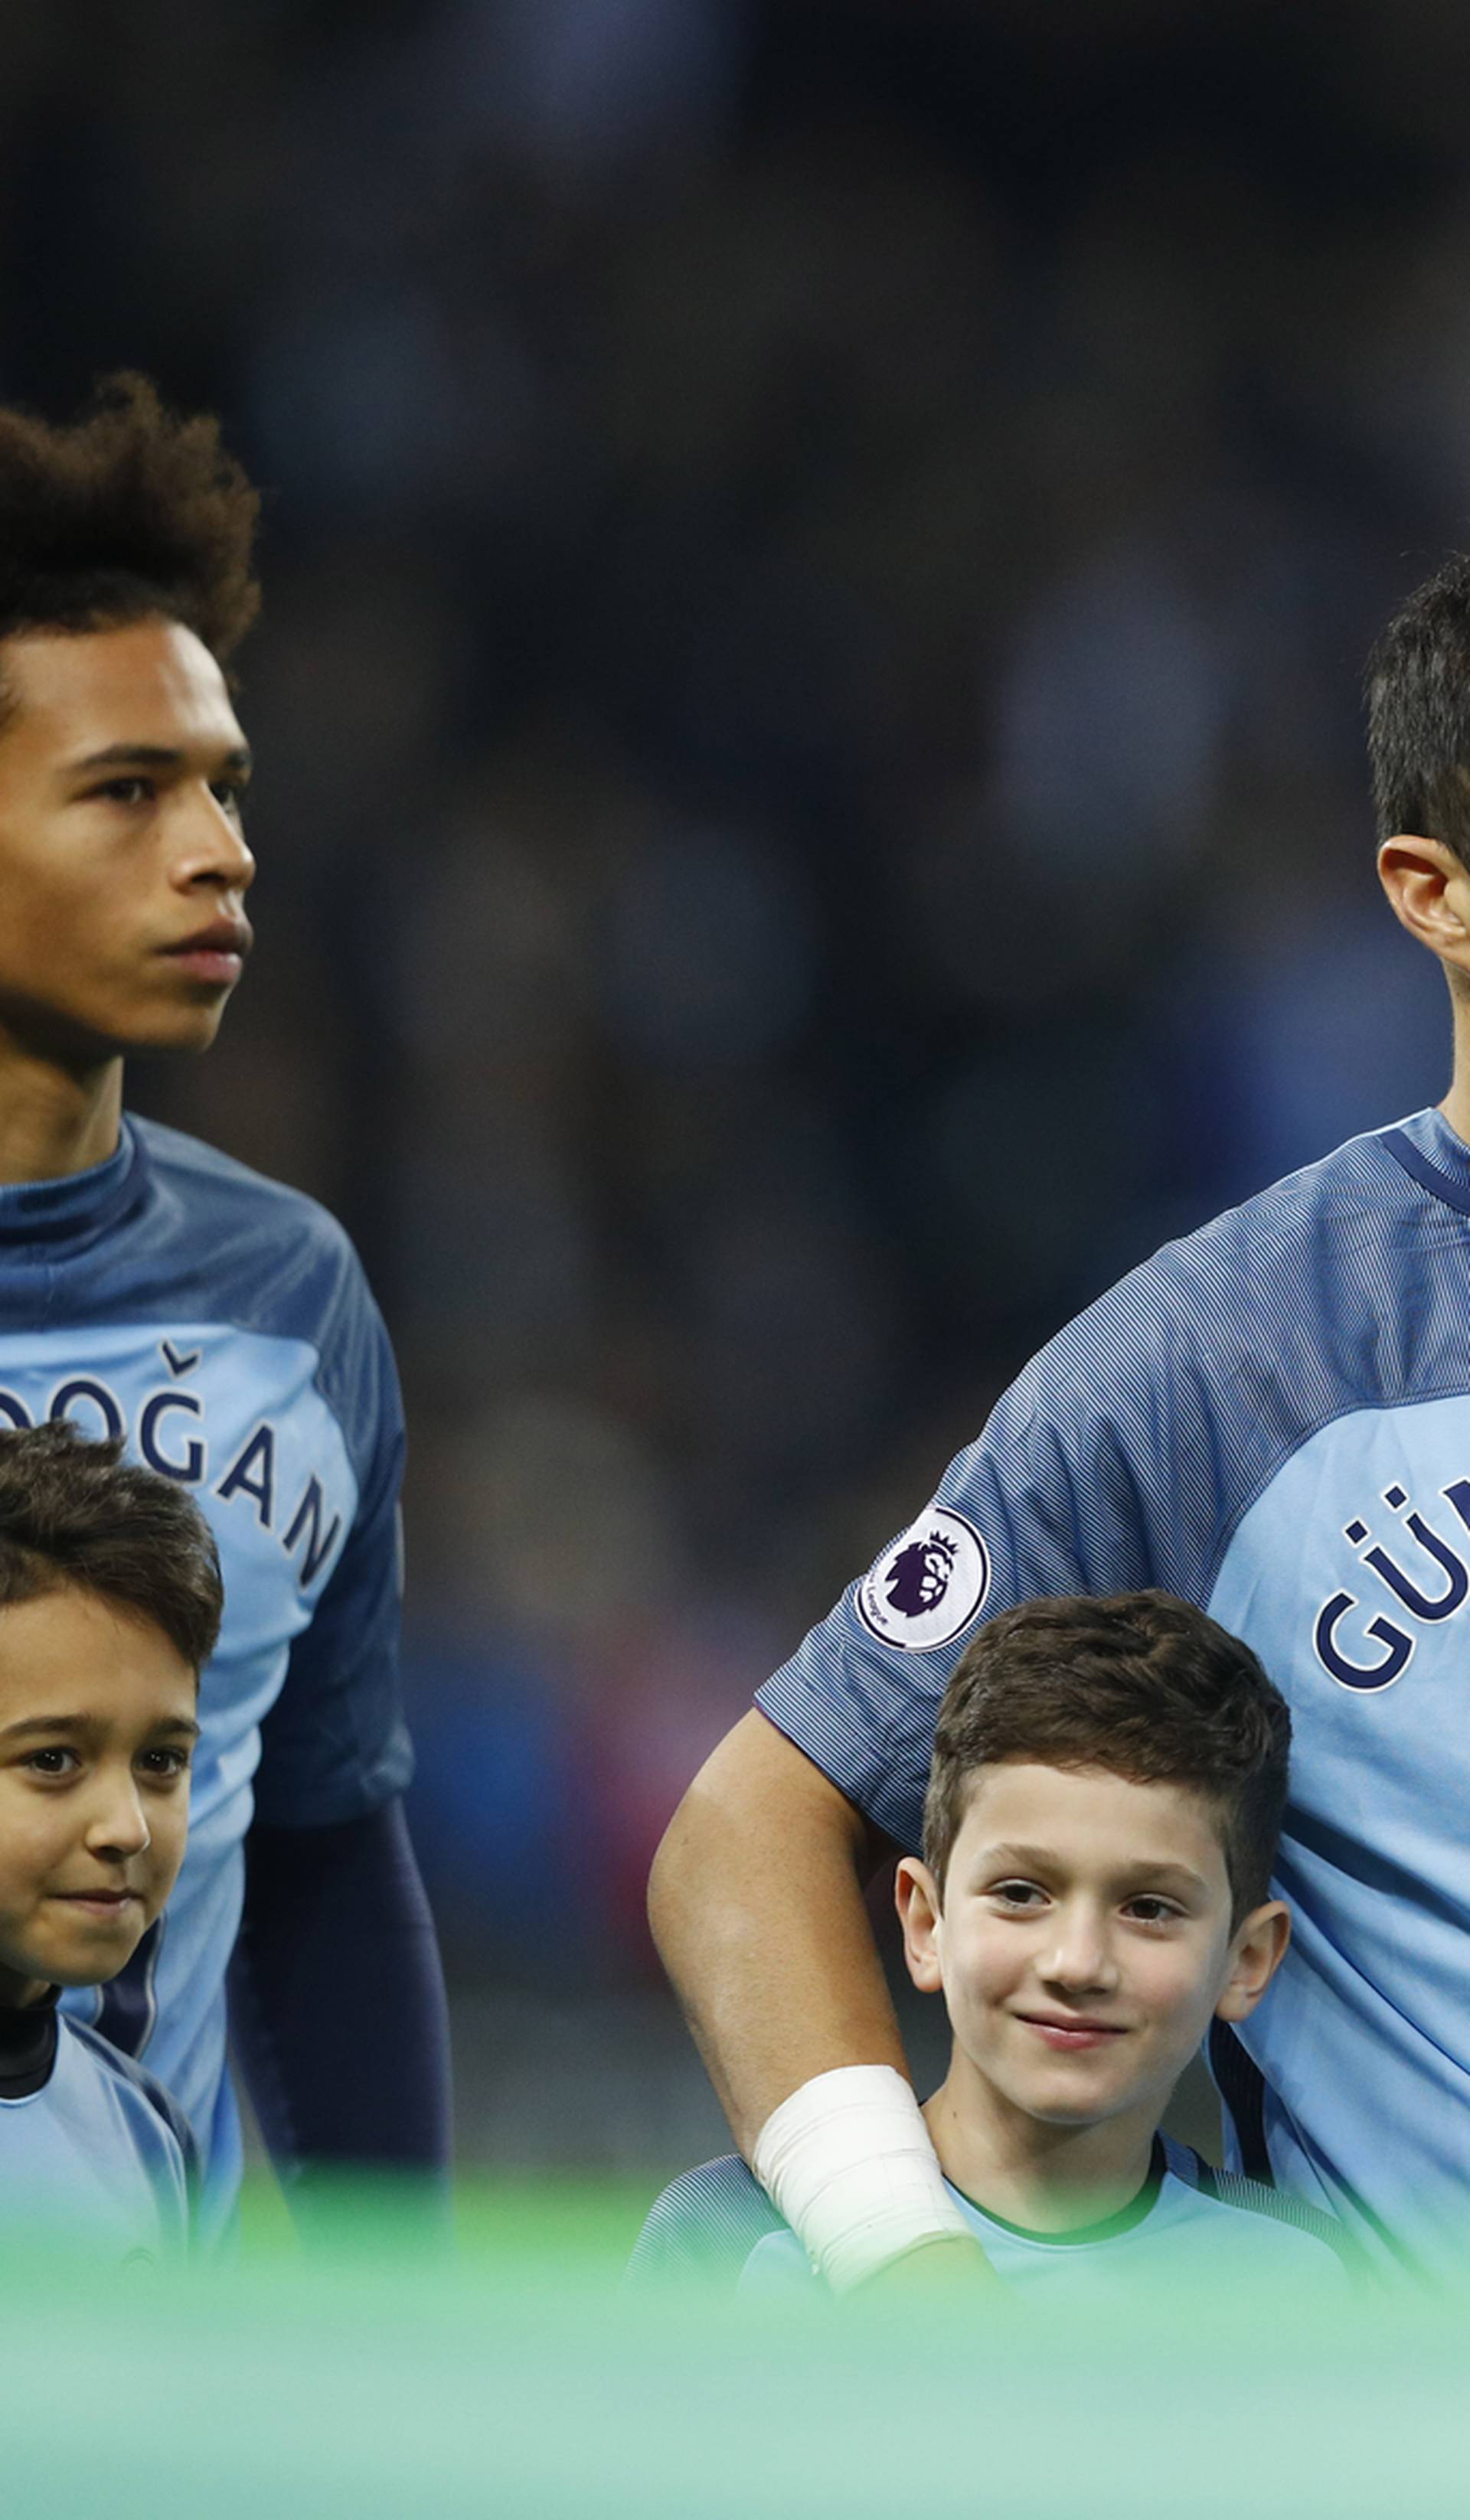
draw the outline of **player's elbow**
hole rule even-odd
[[[769,1896],[773,1884],[796,1874],[809,1881],[828,1866],[862,1876],[871,1861],[870,1835],[860,1816],[827,1778],[758,1712],[751,1712],[724,1737],[690,1785],[663,1836],[652,1867],[648,1892],[649,1924],[661,1958],[677,1984],[682,1980],[691,1955],[741,1929],[741,1919]]]

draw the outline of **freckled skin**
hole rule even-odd
[[[196,1674],[159,1628],[87,1592],[67,1589],[0,1610],[0,2003],[12,2006],[34,2001],[48,1985],[80,1986],[106,1982],[123,1966],[169,1896],[186,1849],[190,1755],[196,1731]]]

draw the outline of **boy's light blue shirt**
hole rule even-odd
[[[938,1701],[979,1620],[1034,1596],[1159,1587],[1195,1601],[1251,1643],[1293,1708],[1293,1783],[1276,1882],[1294,1911],[1294,1939],[1274,1987],[1239,2034],[1217,2029],[1210,2051],[1228,2108],[1234,2165],[1334,2210],[1380,2246],[1396,2234],[1462,2269],[1470,2255],[1470,1152],[1435,1110],[1356,1141],[1153,1257],[1051,1342],[1001,1400],[980,1439],[951,1464],[929,1507],[758,1693],[762,1710],[899,1846],[916,1850]]]
[[[1200,2185],[1197,2158],[1161,2137],[1155,2173],[1135,2206],[1086,2229],[1062,2234],[1026,2231],[989,2214],[946,2181],[951,2195],[1000,2279],[1025,2294],[1042,2288],[1048,2298],[1080,2305],[1115,2303],[1122,2287],[1185,2297],[1191,2285],[1261,2285],[1276,2279],[1296,2289],[1324,2285],[1338,2290],[1348,2279],[1343,2260],[1317,2230],[1274,2219],[1263,2207],[1259,2188],[1246,2203],[1244,2182],[1232,2198]],[[787,2291],[797,2279],[810,2279],[810,2265],[794,2231],[768,2232],[754,2248],[740,2275],[741,2292]]]
[[[194,2152],[188,2128],[161,2086],[90,2029],[58,2014],[56,2055],[43,2088],[21,2098],[0,2098],[0,2222],[10,2235],[57,2238],[115,2265],[177,2262],[189,2240]]]
[[[1316,2286],[1340,2295],[1348,2280],[1347,2237],[1322,2215],[1229,2173],[1214,2173],[1192,2150],[1160,2134],[1149,2182],[1128,2208],[1088,2228],[1056,2235],[1025,2231],[988,2213],[951,2185],[950,2193],[1001,2280],[1025,2293],[1041,2286],[1052,2301],[1115,2303],[1123,2289],[1179,2294],[1192,2285],[1282,2283],[1296,2290]],[[691,2273],[723,2280],[747,2294],[788,2293],[813,2281],[805,2251],[735,2155],[685,2175],[665,2191],[650,2213],[630,2263],[630,2275],[642,2288]]]
[[[174,1132],[129,1118],[111,1161],[70,1179],[0,1188],[0,1427],[69,1416],[87,1435],[122,1434],[129,1455],[186,1486],[214,1529],[226,1601],[219,1648],[202,1678],[188,1853],[166,1912],[111,1985],[67,1996],[66,2008],[146,2065],[182,2104],[206,2162],[205,2223],[228,2216],[240,2172],[240,2123],[226,2066],[226,1971],[243,1910],[243,1841],[254,1814],[280,1825],[312,1827],[361,1818],[403,1789],[412,1766],[398,1691],[400,1400],[387,1336],[348,1239],[314,1202]]]

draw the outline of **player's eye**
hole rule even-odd
[[[72,1774],[80,1764],[75,1751],[64,1745],[46,1745],[27,1753],[21,1764],[35,1775],[55,1779]]]
[[[1046,1894],[1038,1885],[1023,1880],[1007,1880],[991,1885],[989,1894],[1003,1909],[1020,1912],[1034,1912],[1046,1905]]]
[[[141,776],[126,776],[106,781],[88,792],[90,796],[103,798],[123,806],[134,806],[152,801],[157,793],[157,782]]]
[[[1178,1920],[1183,1912],[1174,1902],[1156,1896],[1142,1895],[1127,1903],[1126,1913],[1136,1921],[1157,1924],[1171,1923]]]
[[[246,783],[237,777],[226,777],[211,783],[211,791],[216,799],[227,812],[237,817],[242,815],[246,793]]]

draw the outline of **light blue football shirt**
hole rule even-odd
[[[93,2031],[59,2014],[56,2053],[49,2077],[40,2090],[22,2098],[0,2097],[0,2225],[9,2235],[56,2235],[115,2266],[176,2262],[189,2240],[193,2148],[188,2129],[161,2087]]]
[[[400,1400],[386,1332],[346,1236],[316,1203],[174,1132],[128,1118],[115,1157],[70,1179],[0,1188],[0,1426],[69,1416],[89,1435],[123,1435],[129,1455],[186,1485],[212,1526],[221,1557],[226,1603],[219,1648],[203,1677],[188,1852],[168,1909],[118,1979],[63,1999],[173,2092],[194,2128],[206,2166],[204,2221],[210,2226],[227,2214],[240,2177],[240,2124],[226,2067],[226,1971],[243,1909],[243,1839],[254,1813],[280,1825],[320,1825],[360,1818],[404,1787],[411,1763],[398,1693]]]
[[[1298,2291],[1316,2286],[1340,2296],[1349,2281],[1344,2237],[1325,2218],[1248,2180],[1212,2171],[1192,2150],[1161,2135],[1156,2137],[1151,2176],[1135,2200],[1104,2222],[1065,2233],[1030,2232],[988,2213],[947,2182],[950,2194],[1001,2280],[1023,2293],[1044,2288],[1049,2299],[1115,2309],[1124,2289],[1177,2297],[1191,2285],[1257,2287],[1279,2281]],[[739,2157],[727,2156],[685,2175],[656,2200],[630,2261],[629,2278],[642,2290],[683,2275],[733,2284],[744,2294],[765,2296],[810,2287],[813,2272],[800,2240],[777,2215]]]
[[[1251,1643],[1292,1706],[1296,1751],[1277,1887],[1294,1907],[1294,1943],[1274,1987],[1242,2031],[1211,2042],[1239,2165],[1338,2212],[1360,2228],[1470,2266],[1470,1148],[1431,1110],[1349,1145],[1150,1259],[1050,1343],[1001,1400],[980,1439],[950,1465],[934,1501],[758,1695],[763,1711],[902,1847],[916,1849],[937,1704],[978,1621],[1034,1596],[1161,1587],[1195,1601]]]

